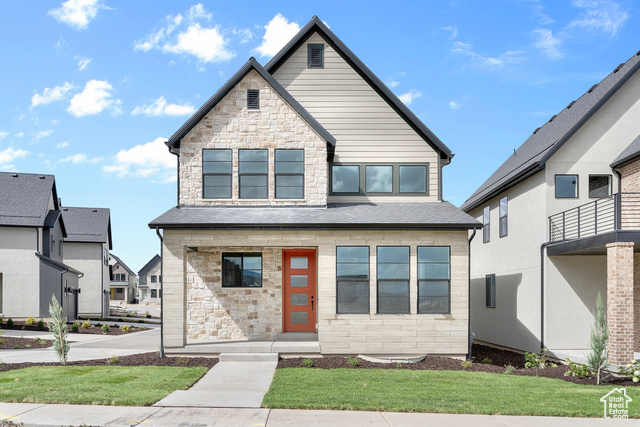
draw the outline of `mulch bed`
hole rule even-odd
[[[182,367],[194,367],[203,366],[209,368],[213,367],[218,362],[218,358],[192,357],[169,357],[161,358],[159,352],[146,353],[127,356],[118,356],[116,362],[109,359],[101,359],[72,362],[67,362],[67,366],[103,366],[107,365],[118,366],[159,366]],[[36,363],[27,362],[23,363],[12,363],[0,364],[0,372],[37,366],[60,366],[60,363]]]
[[[358,366],[354,367],[349,362],[349,358],[343,357],[328,357],[312,359],[314,364],[311,369],[332,369],[336,368],[359,369],[395,369],[418,370],[440,370],[482,372],[500,374],[505,374],[506,366],[511,364],[515,369],[510,375],[533,376],[560,379],[578,384],[595,385],[596,381],[595,377],[583,378],[563,375],[568,371],[568,366],[560,364],[556,368],[550,367],[543,369],[524,369],[524,355],[511,351],[498,349],[482,345],[474,344],[472,349],[473,361],[470,367],[464,368],[461,360],[446,357],[434,356],[429,356],[417,363],[401,363],[399,368],[396,363],[379,363],[358,359]],[[628,377],[616,377],[606,373],[601,380],[601,385],[610,386],[637,386],[639,383],[633,383]],[[279,360],[277,368],[302,368],[303,358],[289,358]],[[492,363],[481,363],[484,358],[490,359]]]
[[[4,337],[0,337],[0,349],[26,349],[45,348],[53,346],[53,341],[49,340],[37,340],[33,338]]]
[[[72,324],[68,324],[69,332],[70,335],[75,334],[103,334],[101,328],[102,324],[108,324],[110,328],[109,332],[105,335],[123,335],[123,334],[148,330],[149,328],[138,326],[133,327],[127,332],[122,331],[118,325],[105,321],[106,322],[93,324],[88,328],[84,328],[80,327],[76,333],[72,329]],[[24,321],[14,321],[13,327],[9,328],[7,325],[5,319],[5,323],[0,325],[0,329],[15,330],[23,330],[44,332],[48,332],[48,328],[39,329],[37,325],[26,325]]]

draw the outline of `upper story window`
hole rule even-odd
[[[391,194],[395,195],[424,196],[428,195],[428,164],[403,164],[396,163],[392,164],[332,164],[331,169],[331,195],[379,195]]]
[[[555,198],[578,198],[578,175],[555,175]]]
[[[445,314],[450,312],[450,247],[423,247],[419,246],[417,255],[418,263],[418,313]]]
[[[232,150],[228,149],[205,149],[203,152],[203,198],[231,198],[232,182]]]
[[[259,90],[257,89],[248,89],[247,92],[247,109],[252,110],[258,110],[259,108]]]
[[[151,283],[157,283],[157,276],[155,275],[151,275]]]
[[[304,198],[304,150],[300,149],[275,149],[275,195],[276,199],[300,199]]]
[[[222,287],[262,287],[262,253],[222,253],[223,273]]]
[[[55,236],[51,236],[51,254],[54,254],[55,252]]]
[[[424,165],[399,165],[399,189],[400,193],[426,193],[427,183],[427,167]]]
[[[377,248],[377,287],[378,303],[377,312],[388,314],[401,314],[410,312],[409,298],[409,282],[410,278],[409,257],[409,247],[401,247],[381,246]]]
[[[365,165],[365,191],[368,193],[391,193],[393,190],[393,166],[387,165]]]
[[[589,198],[601,198],[611,196],[612,192],[611,175],[589,175]]]
[[[307,57],[308,68],[323,68],[324,64],[324,44],[308,44],[308,59]]]
[[[504,237],[508,235],[508,199],[505,195],[505,197],[501,198],[499,204],[499,236]]]
[[[490,241],[490,208],[491,207],[487,206],[483,209],[483,242],[486,243]]]
[[[360,167],[357,165],[334,165],[332,168],[332,189],[334,193],[360,193]]]
[[[239,197],[242,199],[264,199],[268,198],[268,150],[264,149],[254,150],[242,149],[238,151],[239,157]]]
[[[336,253],[337,313],[356,314],[360,314],[369,313],[369,289],[370,285],[369,264],[369,247],[365,246],[356,246],[352,247],[336,247]]]

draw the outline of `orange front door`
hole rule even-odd
[[[317,308],[316,289],[316,251],[312,249],[298,250],[283,250],[283,324],[284,332],[316,332],[316,312]]]

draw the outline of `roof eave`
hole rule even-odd
[[[337,224],[311,224],[307,223],[273,224],[264,223],[258,224],[235,224],[213,223],[193,223],[189,224],[173,223],[149,223],[149,228],[154,229],[158,228],[162,229],[207,230],[234,230],[257,229],[270,229],[274,230],[295,229],[302,230],[304,229],[317,230],[369,229],[382,230],[466,230],[483,227],[478,221],[473,223],[430,224],[373,224],[369,223]]]

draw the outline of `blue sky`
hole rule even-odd
[[[444,197],[459,206],[533,131],[638,51],[639,7],[631,1],[595,0],[546,0],[380,2],[374,1],[238,2],[71,0],[63,2],[5,2],[0,17],[0,93],[0,170],[54,174],[63,205],[111,208],[114,252],[137,272],[159,249],[158,239],[146,224],[176,204],[175,161],[161,142],[169,137],[253,55],[262,65],[314,15],[318,15],[353,52],[412,109],[417,116],[457,155],[445,170]]]

